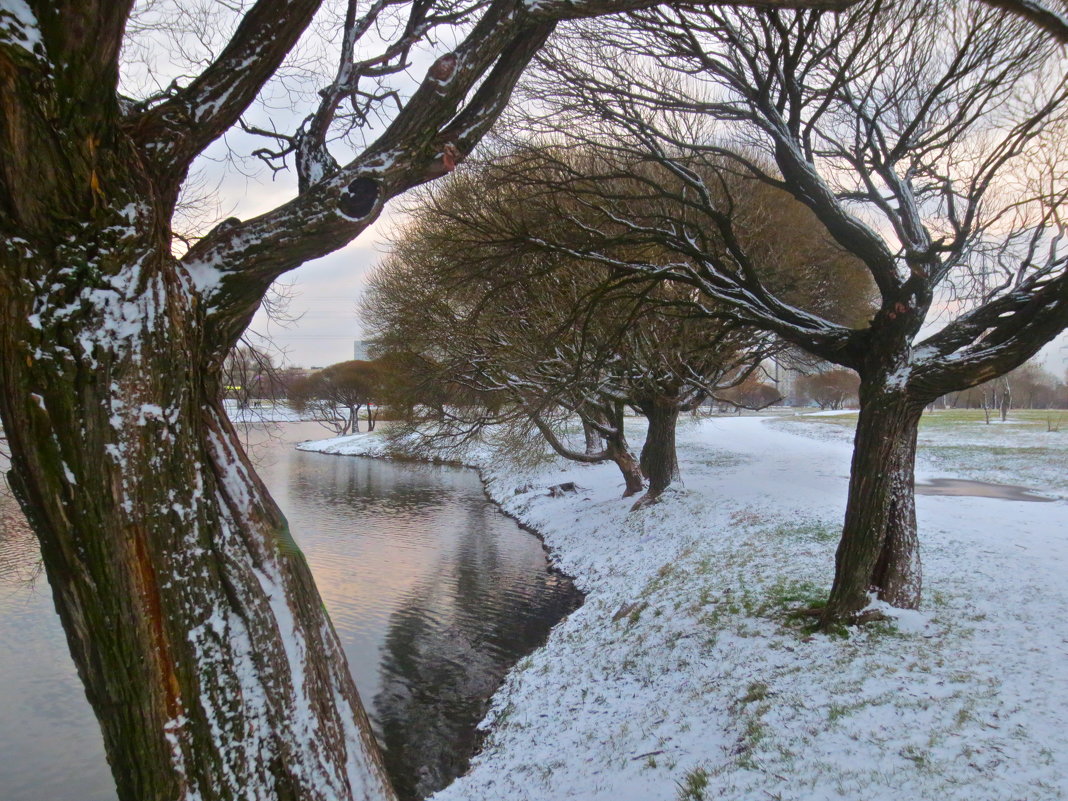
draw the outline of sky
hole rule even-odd
[[[357,309],[369,273],[385,249],[379,230],[385,226],[381,221],[348,246],[325,257],[305,264],[287,276],[293,290],[288,312],[297,319],[283,327],[270,322],[262,311],[258,313],[251,327],[256,333],[267,335],[283,354],[288,364],[305,367],[321,367],[353,358],[353,342],[363,336]]]
[[[270,337],[277,360],[291,366],[320,367],[353,358],[353,341],[362,337],[356,309],[370,270],[383,253],[393,213],[388,208],[381,218],[347,247],[292,271],[284,280],[291,285],[288,314],[296,320],[284,327],[269,321],[261,310],[249,330]],[[222,50],[241,17],[245,4],[225,4],[210,0],[139,0],[127,29],[121,78],[124,95],[141,98],[163,89],[176,80],[184,84],[201,71],[203,64]],[[200,206],[195,224],[175,223],[187,233],[201,235],[222,219],[233,216],[246,221],[296,196],[296,177],[290,172],[273,173],[249,153],[270,144],[270,140],[245,134],[235,127],[209,148],[192,167],[189,196]],[[290,58],[243,117],[247,122],[261,128],[292,132],[318,102],[318,90],[334,71],[344,1],[327,0]],[[405,97],[421,79],[436,54],[435,48],[418,44],[409,54],[409,69],[393,77],[391,85]],[[392,41],[401,7],[383,17],[362,39],[359,52],[363,58],[380,53],[383,40]],[[459,34],[452,29],[437,29],[437,47],[447,49]],[[331,151],[342,164],[352,156],[343,143],[333,143]],[[383,119],[373,119],[363,133],[371,139],[383,130]]]
[[[381,218],[345,248],[306,264],[288,274],[285,281],[291,285],[290,313],[296,320],[284,326],[272,323],[262,311],[257,314],[251,326],[252,331],[267,336],[278,350],[277,354],[288,366],[321,367],[353,358],[353,343],[365,336],[358,316],[358,308],[370,272],[388,250],[388,233],[402,216],[395,210],[387,209]],[[265,211],[292,196],[291,189],[280,180],[272,183],[261,177],[255,180],[229,177],[220,184],[220,204],[235,209],[236,216],[246,218]],[[1044,348],[1037,360],[1062,381],[1068,368],[1068,333],[1064,333]]]

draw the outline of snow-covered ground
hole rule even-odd
[[[290,408],[286,402],[260,401],[253,401],[247,406],[241,406],[237,401],[228,399],[223,404],[229,418],[236,423],[248,423],[253,424],[283,422],[298,422],[313,419],[308,416],[304,416]]]
[[[838,636],[808,633],[786,613],[826,594],[845,497],[850,451],[847,428],[740,416],[684,424],[678,435],[684,486],[635,514],[613,465],[587,467],[555,462],[522,472],[484,451],[470,453],[496,502],[542,534],[556,562],[589,594],[586,604],[554,630],[547,644],[513,669],[484,723],[490,734],[470,773],[434,797],[435,801],[546,801],[563,798],[612,801],[729,799],[1059,801],[1068,797],[1068,508],[1063,492],[1053,504],[966,497],[917,497],[925,574],[925,610]],[[381,437],[362,435],[303,446],[336,453],[382,453]],[[937,463],[921,462],[918,478],[970,477],[975,464],[956,465],[943,453]],[[979,434],[1007,450],[1017,446],[1010,425]],[[551,498],[546,488],[569,480],[579,485],[579,492]],[[1010,471],[999,477],[1019,485],[1030,482]],[[947,435],[954,446],[969,443],[959,432]]]

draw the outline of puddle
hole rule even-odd
[[[1036,495],[1030,488],[961,479],[940,478],[924,483],[915,483],[915,492],[919,494],[942,496],[966,496],[992,498],[1018,501],[1041,502],[1052,502],[1056,499]]]

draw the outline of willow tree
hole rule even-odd
[[[527,364],[549,363],[571,320],[558,312],[568,301],[554,302],[548,315],[538,315],[536,298],[525,302],[511,288],[529,292],[540,272],[553,279],[579,271],[594,298],[584,315],[599,325],[596,329],[617,373],[607,392],[647,418],[648,427],[639,465],[650,486],[642,502],[653,501],[679,477],[675,440],[678,418],[711,398],[738,406],[748,405],[733,390],[752,376],[763,360],[784,350],[783,341],[739,318],[730,304],[709,301],[685,281],[671,281],[680,253],[671,240],[657,234],[663,228],[684,232],[708,250],[726,249],[737,236],[745,238],[754,269],[787,302],[813,308],[844,325],[861,322],[871,311],[875,286],[859,261],[834,243],[807,207],[779,189],[740,175],[705,193],[733,206],[738,229],[725,237],[695,202],[688,182],[610,136],[583,140],[583,134],[566,134],[554,144],[529,140],[530,126],[514,118],[506,133],[521,143],[480,173],[465,175],[470,186],[458,190],[456,183],[426,194],[428,200],[414,211],[418,227],[437,231],[432,241],[420,243],[408,260],[444,253],[453,286],[491,279],[479,308],[500,308],[504,291],[512,305],[499,328],[508,329],[510,319],[557,320],[557,325],[533,324],[534,334],[508,337],[508,347],[543,340],[546,353],[525,355]],[[678,162],[710,182],[716,181],[718,164],[678,155]],[[502,370],[502,385],[515,381],[522,371],[515,366]],[[483,345],[473,363],[484,366],[486,349]],[[583,325],[576,331],[590,341],[591,326]],[[579,384],[565,371],[568,389]],[[437,338],[447,349],[454,342]]]
[[[951,1],[903,3],[866,2],[838,16],[809,11],[699,9],[685,6],[638,12],[626,22],[572,45],[566,61],[544,57],[552,88],[541,96],[562,114],[549,122],[558,135],[643,156],[686,186],[685,198],[701,222],[631,219],[602,203],[601,260],[618,268],[687,282],[706,298],[825,361],[851,369],[860,376],[860,406],[845,518],[825,620],[850,620],[875,596],[899,607],[915,608],[920,602],[921,578],[913,483],[918,424],[925,406],[941,396],[986,382],[1025,362],[1068,325],[1068,257],[1064,250],[1066,116],[1068,92],[1064,55],[1046,31],[1024,18],[983,4]],[[878,289],[879,306],[869,321],[847,326],[807,304],[794,305],[758,270],[749,221],[736,201],[739,174],[787,193],[810,210],[817,225],[867,270]],[[674,265],[621,263],[606,251],[622,237],[661,242],[679,255]],[[713,247],[701,231],[707,227],[722,232]],[[705,173],[692,167],[703,160],[715,169]]]
[[[39,539],[47,575],[73,657],[100,725],[122,799],[382,799],[392,795],[338,641],[284,519],[245,456],[220,400],[220,367],[274,280],[303,262],[345,246],[369,226],[392,196],[450,172],[493,123],[521,72],[561,19],[651,5],[649,0],[440,0],[326,4],[319,29],[335,24],[337,69],[314,97],[317,104],[291,134],[279,133],[286,120],[274,121],[272,155],[295,165],[299,194],[259,217],[223,221],[178,259],[171,228],[181,189],[197,156],[235,125],[315,20],[322,0],[260,0],[243,11],[225,45],[204,59],[200,72],[145,98],[120,95],[120,52],[133,2],[4,0],[0,6],[0,410],[12,453],[11,483]],[[413,88],[391,83],[435,47],[437,58]],[[371,120],[379,127],[356,135],[340,160],[326,146]]]
[[[422,191],[408,207],[407,224],[394,241],[390,256],[373,272],[360,317],[381,350],[407,353],[438,367],[431,375],[440,383],[460,384],[497,403],[490,409],[485,404],[449,405],[447,433],[440,410],[429,423],[435,442],[477,433],[488,426],[524,421],[560,457],[587,464],[611,461],[622,471],[626,498],[649,486],[641,504],[653,501],[679,477],[674,435],[680,414],[695,410],[704,400],[742,381],[775,346],[766,334],[692,312],[689,287],[613,274],[599,263],[563,254],[548,254],[523,242],[514,228],[543,231],[554,226],[556,215],[540,201],[553,186],[538,179],[558,172],[561,159],[581,173],[582,154],[558,154],[548,147],[493,154],[451,181]],[[647,418],[649,425],[639,460],[631,453],[624,430],[624,411],[628,406]],[[577,417],[588,437],[585,449],[572,446],[566,432]],[[636,180],[642,164],[619,164],[620,175]],[[577,248],[586,242],[581,231],[572,231]]]

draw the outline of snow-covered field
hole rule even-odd
[[[917,497],[925,571],[925,610],[838,636],[809,634],[787,613],[826,594],[844,501],[850,452],[848,427],[741,416],[686,423],[678,432],[684,486],[635,514],[613,465],[587,467],[555,462],[521,472],[483,450],[467,457],[482,470],[490,495],[509,512],[542,533],[555,561],[589,594],[586,604],[554,630],[547,645],[513,669],[487,717],[488,741],[469,774],[434,797],[436,801],[548,801],[561,798],[613,801],[729,799],[1051,801],[1068,798],[1068,498],[1063,481],[1068,433],[1046,433],[1041,449],[1011,426],[924,434],[933,461],[921,461],[917,476],[990,478],[974,462],[986,448],[1039,448],[1045,456],[1003,461],[997,479],[1052,490],[1053,504],[966,497]],[[306,445],[335,453],[382,453],[382,440],[372,434]],[[579,492],[550,498],[548,486],[575,481]],[[1031,472],[1012,473],[1012,464],[1032,463]]]
[[[260,401],[253,401],[249,406],[240,406],[237,401],[226,399],[224,403],[224,407],[230,420],[236,423],[245,423],[254,424],[284,422],[298,422],[312,419],[293,410],[284,402]]]

